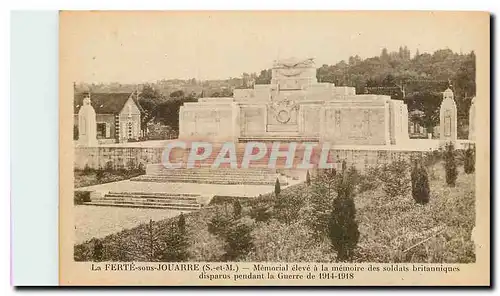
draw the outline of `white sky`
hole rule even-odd
[[[257,72],[270,67],[274,59],[294,56],[300,58],[315,57],[317,66],[336,63],[356,54],[364,58],[379,55],[382,48],[386,47],[390,51],[397,51],[400,45],[407,45],[413,55],[418,47],[421,53],[432,52],[437,49],[449,48],[456,52],[469,52],[475,49],[474,37],[480,24],[477,13],[452,13],[408,12],[402,13],[374,12],[309,12],[305,13],[277,12],[129,12],[114,13],[95,12],[72,12],[62,14],[61,25],[62,62],[66,57],[79,67],[72,81],[87,82],[109,82],[136,83],[176,78],[219,79],[238,77],[244,72]]]

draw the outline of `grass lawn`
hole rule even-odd
[[[425,205],[417,205],[409,192],[403,196],[389,197],[384,193],[381,186],[372,186],[373,189],[357,194],[354,199],[360,238],[352,262],[428,262],[467,263],[475,261],[474,245],[470,238],[475,221],[475,201],[474,174],[466,175],[460,166],[456,187],[448,187],[445,182],[443,163],[437,163],[428,169],[429,173],[431,192],[430,202]],[[337,262],[335,251],[331,248],[329,238],[315,236],[310,223],[310,212],[308,206],[312,188],[302,183],[281,190],[281,195],[291,199],[282,206],[281,210],[277,210],[274,195],[270,194],[253,199],[241,199],[242,213],[237,222],[244,223],[250,227],[251,245],[250,251],[238,257],[236,261],[311,262]],[[117,261],[154,261],[161,260],[153,255],[161,252],[165,246],[165,235],[170,224],[175,223],[176,217],[142,225],[110,235],[102,239],[104,260]],[[231,199],[221,200],[214,199],[210,207],[185,215],[188,245],[188,261],[223,261],[227,248],[227,241],[220,236],[209,232],[208,224],[215,215],[222,216],[233,219],[233,203]],[[75,246],[75,260],[80,261],[92,260],[93,240]]]

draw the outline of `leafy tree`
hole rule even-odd
[[[413,118],[413,120],[417,121],[420,125],[427,128],[428,132],[432,132],[433,127],[439,123],[439,109],[442,99],[440,92],[435,92],[428,90],[423,90],[425,91],[415,92],[408,96],[407,99],[408,109],[409,111],[418,110],[423,112],[423,115],[419,117]]]
[[[430,189],[427,171],[426,171],[424,166],[421,162],[415,161],[411,174],[412,190],[412,195],[417,204],[425,204],[429,202],[430,196]]]
[[[450,187],[454,187],[455,186],[458,173],[455,156],[455,151],[454,146],[452,142],[446,143],[444,157],[445,162],[446,182]]]
[[[272,76],[272,74],[271,69],[265,69],[260,72],[259,76],[257,76],[255,80],[255,84],[270,84]]]
[[[149,121],[154,118],[156,107],[164,100],[163,96],[151,85],[147,84],[142,87],[142,89],[138,95],[138,102],[140,106],[141,106],[143,110],[143,114],[141,114],[141,128],[144,129]]]

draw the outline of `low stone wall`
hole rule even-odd
[[[76,169],[83,169],[87,166],[92,169],[104,168],[109,165],[116,169],[119,168],[129,168],[133,166],[161,163],[162,159],[163,148],[158,147],[154,148],[128,147],[92,147],[90,148],[76,147],[74,151],[75,152],[74,165]],[[428,152],[424,151],[406,151],[402,150],[386,149],[382,146],[380,150],[346,149],[331,149],[330,155],[338,167],[344,159],[348,165],[353,165],[359,170],[363,170],[368,167],[385,164],[401,158],[408,160],[412,157],[424,156]]]

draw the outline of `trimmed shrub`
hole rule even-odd
[[[455,155],[455,151],[453,143],[450,142],[446,144],[445,152],[444,154],[446,178],[446,182],[450,187],[454,187],[456,183],[456,181],[458,174]]]
[[[411,175],[412,191],[412,195],[416,203],[421,204],[428,204],[430,197],[430,190],[428,176],[427,172],[422,164],[415,160]]]
[[[385,193],[391,197],[402,196],[406,194],[410,186],[410,182],[408,174],[408,163],[404,160],[400,159],[392,162],[389,165],[385,164],[382,169],[380,174],[380,178],[383,183],[383,189]]]
[[[469,146],[467,150],[465,151],[464,160],[464,171],[466,174],[470,174],[474,172],[475,170],[475,149]]]

